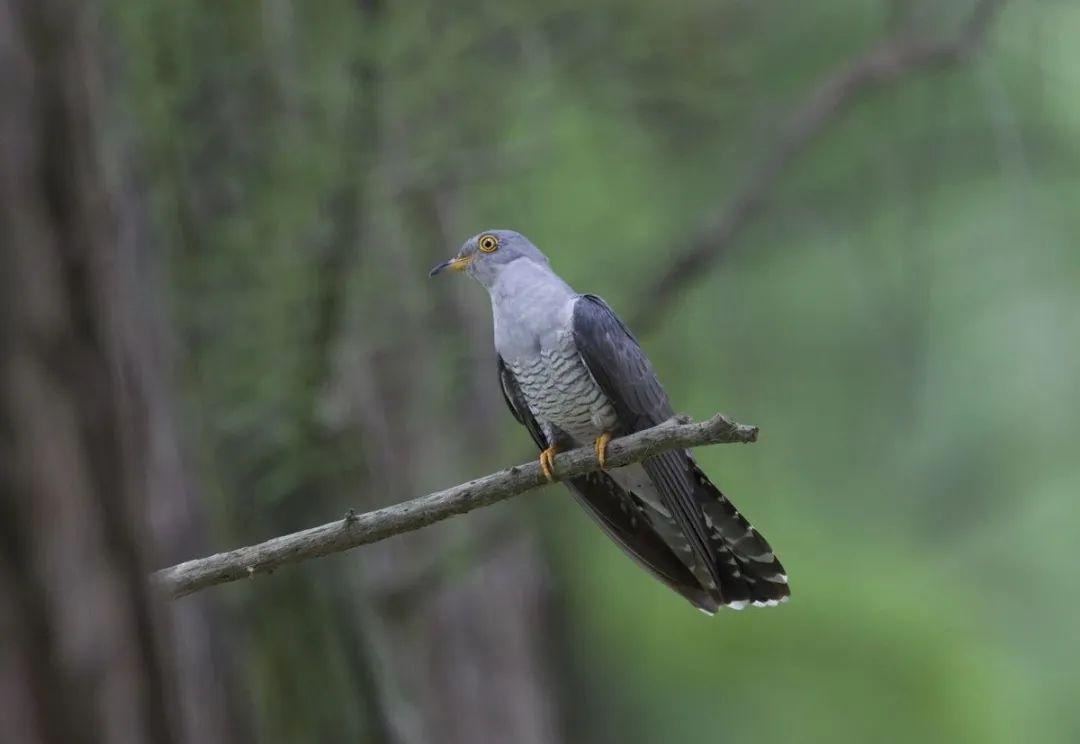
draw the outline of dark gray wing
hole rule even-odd
[[[737,605],[747,602],[770,603],[788,596],[787,577],[768,544],[700,470],[687,451],[671,451],[646,460],[642,464],[676,523],[688,542],[696,560],[706,567],[713,589],[722,604]],[[583,295],[574,306],[573,333],[578,352],[595,380],[615,408],[623,434],[655,426],[673,416],[673,409],[646,355],[624,324],[604,301],[592,295]]]
[[[691,572],[653,528],[638,498],[621,487],[604,472],[593,472],[581,477],[570,479],[565,483],[575,498],[613,541],[640,565],[665,584],[686,598],[694,605],[708,612],[715,612],[719,607],[711,593],[702,588]],[[538,447],[542,450],[548,446],[542,429],[531,412],[511,371],[499,356],[498,371],[503,395],[515,419],[527,429]]]

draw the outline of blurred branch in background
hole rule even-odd
[[[688,285],[725,257],[741,233],[765,207],[781,176],[810,145],[832,126],[836,125],[861,98],[918,71],[939,69],[965,62],[980,48],[993,19],[1006,0],[980,0],[956,36],[944,39],[928,39],[915,36],[910,22],[903,24],[903,30],[881,41],[861,57],[844,64],[824,77],[809,93],[784,124],[771,151],[746,180],[746,186],[731,199],[727,207],[701,227],[684,254],[675,260],[646,293],[647,298],[634,320],[634,328],[650,328]]]
[[[155,573],[156,583],[175,598],[215,585],[275,571],[280,566],[347,550],[425,527],[439,521],[502,501],[549,484],[537,462],[511,468],[429,495],[361,515],[350,513],[342,520],[277,538],[255,545],[180,564]],[[733,422],[718,413],[707,421],[696,423],[677,417],[656,427],[612,441],[609,446],[608,461],[612,467],[623,466],[672,449],[722,443],[750,443],[757,440],[758,428]],[[598,469],[600,464],[592,447],[585,447],[562,453],[555,460],[557,474],[561,480]]]

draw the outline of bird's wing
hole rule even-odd
[[[640,565],[665,584],[686,598],[697,607],[708,612],[715,612],[718,608],[716,600],[699,583],[691,572],[653,528],[644,506],[637,497],[621,488],[610,476],[602,472],[594,472],[583,476],[570,479],[565,483],[576,499],[614,542]],[[527,429],[538,447],[544,450],[548,445],[542,429],[530,410],[512,373],[499,356],[498,371],[503,395],[515,419]]]
[[[705,582],[716,592],[719,603],[736,606],[750,602],[768,605],[788,596],[787,577],[768,544],[700,470],[687,451],[670,451],[645,460],[642,464],[675,523],[686,538],[694,558],[692,563],[706,566]],[[602,299],[584,294],[574,305],[573,331],[577,351],[596,382],[615,409],[624,434],[660,424],[674,415],[669,400],[643,350],[623,323]]]

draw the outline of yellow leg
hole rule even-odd
[[[610,433],[605,431],[595,442],[595,447],[596,455],[600,464],[601,469],[607,470],[607,446],[614,436]]]
[[[555,482],[554,463],[554,457],[560,451],[556,445],[542,451],[539,457],[539,461],[543,472],[549,482]]]

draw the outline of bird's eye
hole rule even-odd
[[[480,251],[484,253],[493,253],[499,246],[499,240],[495,235],[489,234],[485,234],[478,239],[477,244]]]

